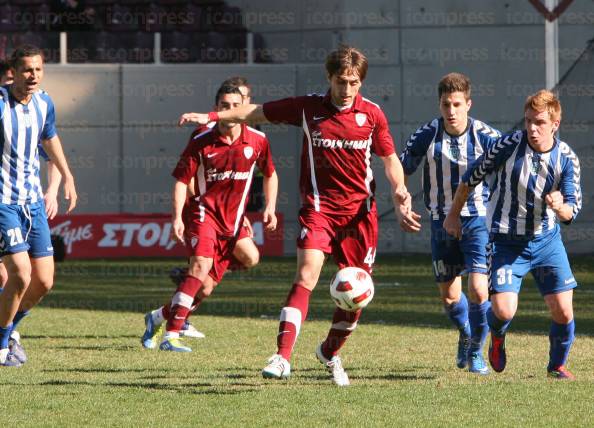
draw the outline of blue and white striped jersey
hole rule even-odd
[[[557,190],[564,196],[564,203],[573,207],[573,220],[581,209],[582,199],[580,184],[580,167],[578,158],[569,146],[556,138],[552,149],[544,153],[534,151],[528,143],[527,132],[517,131],[502,137],[490,147],[486,154],[463,176],[463,181],[472,187],[482,182],[486,175],[492,174],[494,179],[491,198],[488,207],[488,221],[491,233],[518,236],[535,236],[555,227],[556,217],[554,211],[545,204],[545,195]]]
[[[487,149],[501,134],[495,129],[476,119],[469,118],[467,129],[462,135],[455,137],[451,136],[445,131],[443,119],[439,118],[419,128],[408,140],[404,151],[400,157],[405,174],[409,175],[413,174],[424,159],[423,178],[423,189],[425,205],[435,221],[441,217],[447,215],[451,207],[452,201],[461,178],[467,170]],[[486,205],[489,195],[489,187],[482,182],[470,194],[461,212],[461,216],[486,216]]]
[[[41,90],[36,91],[28,104],[21,104],[10,94],[9,86],[2,86],[0,90],[0,146],[1,158],[0,181],[0,203],[14,205],[22,205],[36,202],[42,199],[42,192],[39,174],[39,153],[38,146],[42,140],[50,139],[57,135],[55,124],[55,116],[53,102],[47,93]]]

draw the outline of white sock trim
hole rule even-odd
[[[336,323],[332,324],[331,328],[334,329],[340,330],[353,331],[357,326],[357,322],[352,323],[347,321],[343,321]]]
[[[178,292],[173,296],[171,304],[173,306],[177,305],[190,309],[192,306],[194,298],[191,296],[181,292]]]
[[[296,329],[296,335],[299,335],[301,324],[302,314],[300,310],[296,308],[292,307],[283,307],[280,314],[280,322],[289,322],[295,325]]]

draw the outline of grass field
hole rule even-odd
[[[182,355],[141,349],[139,338],[143,330],[142,314],[164,302],[174,290],[166,275],[176,261],[70,262],[59,265],[55,289],[19,328],[31,361],[19,369],[0,369],[0,389],[3,426],[313,426],[576,426],[593,427],[594,419],[594,257],[573,258],[572,263],[580,288],[575,297],[577,337],[568,363],[578,380],[574,382],[559,382],[546,378],[549,316],[531,280],[525,282],[518,313],[508,337],[508,367],[505,372],[481,378],[454,367],[454,356],[457,334],[450,326],[439,304],[427,257],[378,259],[375,277],[377,295],[341,354],[353,386],[341,389],[334,387],[313,354],[316,345],[325,337],[333,307],[326,286],[334,269],[330,263],[312,297],[310,315],[301,332],[293,360],[293,377],[288,381],[264,381],[259,372],[275,349],[277,317],[294,273],[294,259],[270,259],[250,273],[230,274],[193,321],[208,337],[202,340],[187,340],[195,352]]]

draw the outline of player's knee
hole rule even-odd
[[[214,290],[214,286],[211,282],[210,284],[206,284],[201,288],[200,292],[200,296],[203,300],[204,299],[210,296]]]
[[[503,321],[508,321],[512,320],[515,314],[515,308],[510,307],[506,306],[499,306],[493,305],[492,309],[494,313],[497,318]]]
[[[39,288],[43,295],[47,295],[51,290],[53,287],[54,281],[53,283],[53,278],[44,278],[39,281]]]
[[[573,318],[573,312],[572,307],[559,307],[552,311],[552,317],[555,322],[559,324],[568,324]]]
[[[241,260],[241,261],[245,268],[250,269],[248,268],[252,268],[255,266],[259,263],[259,255],[258,251],[253,253],[247,254],[244,259]]]
[[[25,292],[29,285],[31,281],[31,270],[21,270],[10,274],[11,284],[16,290],[20,294]]]

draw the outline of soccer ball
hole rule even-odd
[[[330,293],[331,297],[337,306],[342,309],[347,311],[354,312],[367,306],[374,296],[374,286],[371,276],[363,269],[356,267],[346,267],[338,271],[332,280],[330,286]]]

